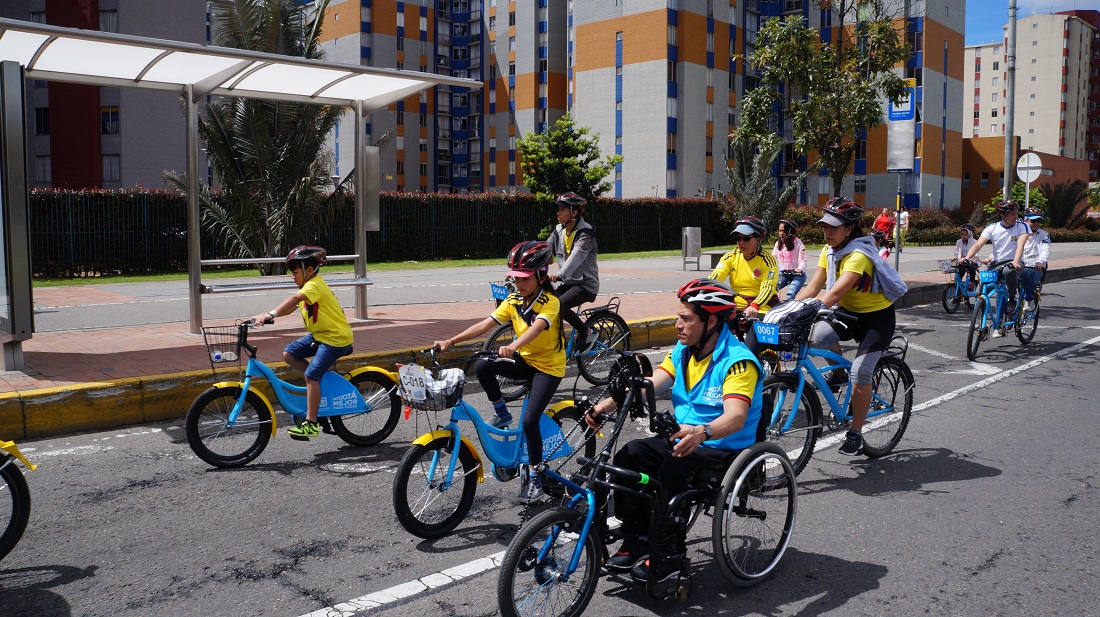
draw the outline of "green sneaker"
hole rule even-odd
[[[308,420],[304,420],[299,424],[290,428],[286,431],[292,438],[299,439],[308,439],[319,435],[319,426],[317,422],[312,422]]]

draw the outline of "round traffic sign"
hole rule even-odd
[[[1021,156],[1016,166],[1017,174],[1020,180],[1029,184],[1037,179],[1041,172],[1042,168],[1040,159],[1038,155],[1032,152],[1028,152]]]

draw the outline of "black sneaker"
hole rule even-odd
[[[1006,313],[1006,316],[1013,316],[1017,311],[1017,303],[1015,299],[1010,299],[1007,304],[1005,309]]]
[[[529,505],[537,502],[543,497],[543,493],[540,480],[537,476],[528,473],[524,475],[524,480],[521,485],[519,492],[514,499],[514,503],[525,505]]]
[[[665,558],[662,562],[662,565],[658,572],[657,578],[655,582],[656,585],[661,585],[677,578],[680,572],[675,566],[679,561],[683,559],[683,556]],[[650,566],[650,560],[646,559],[634,567],[631,571],[631,575],[634,580],[640,582],[648,582]]]
[[[619,551],[614,555],[610,557],[606,564],[607,570],[617,572],[629,572],[648,558],[649,554],[648,541],[633,535],[627,535],[624,539]]]
[[[847,385],[850,379],[849,372],[844,369],[833,369],[826,377],[826,383],[833,391],[839,391],[843,386]]]
[[[863,441],[861,433],[850,430],[847,431],[845,441],[839,449],[839,453],[846,456],[855,456],[863,453]]]

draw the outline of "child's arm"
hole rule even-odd
[[[471,326],[452,338],[440,341],[434,341],[434,346],[438,347],[440,351],[445,351],[449,348],[459,343],[475,338],[488,332],[499,325],[492,317],[489,317]]]
[[[308,301],[308,298],[303,293],[299,291],[282,302],[272,311],[254,316],[252,320],[259,324],[266,323],[274,323],[275,318],[281,316],[288,315],[296,311],[298,306],[302,302]]]
[[[498,350],[501,358],[511,358],[517,350],[523,347],[535,339],[535,338],[549,327],[548,322],[544,319],[536,318],[532,326],[525,331],[522,335],[507,345],[502,347]]]

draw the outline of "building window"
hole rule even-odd
[[[405,171],[405,164],[403,160],[398,160],[396,166],[396,171],[397,175],[404,175]]]
[[[51,157],[47,155],[45,156],[36,156],[35,165],[35,178],[38,183],[50,183],[52,178],[51,169]]]
[[[991,117],[995,118],[998,117],[998,110],[994,109],[991,112]]]
[[[419,172],[420,176],[427,176],[428,172],[428,167],[426,162],[421,162],[419,165]]]
[[[986,171],[981,174],[981,188],[984,189],[988,188],[989,182],[989,175]]]
[[[422,152],[426,152],[427,150],[427,138],[423,137],[422,136],[419,140],[419,151]]]
[[[404,37],[397,37],[396,40],[396,47],[398,51],[404,51],[405,47],[404,42]]]
[[[404,123],[404,114],[403,110],[397,110],[396,113],[396,124],[399,125],[403,125]]]
[[[999,70],[999,61],[994,61],[993,64],[993,70],[995,71]],[[994,81],[994,85],[996,85],[996,81]],[[996,80],[996,78],[993,79]]]
[[[853,191],[857,194],[866,194],[867,180],[865,175],[858,175],[854,177],[854,187]]]
[[[116,154],[108,154],[102,156],[103,170],[103,182],[118,182],[121,180],[120,169],[120,156]]]
[[[671,133],[666,135],[666,154],[676,154],[676,135]]]
[[[705,138],[705,157],[712,157],[713,147],[713,137],[709,136]]]
[[[398,135],[395,140],[395,149],[398,151],[404,151],[404,136]]]
[[[667,64],[667,81],[674,82],[677,80],[677,66],[676,62],[670,61]]]
[[[516,24],[516,16],[514,11],[510,11],[509,14],[509,26],[515,26]]]
[[[975,109],[973,113],[973,118],[975,119],[979,119],[980,117],[980,110]]]
[[[969,189],[970,187],[970,173],[966,172],[968,173],[964,173],[963,178],[963,183],[962,188],[965,189]]]
[[[49,107],[43,107],[41,108],[35,108],[34,112],[35,114],[35,135],[49,135]]]
[[[99,17],[100,31],[105,32],[118,33],[118,10],[103,10],[99,12]]]
[[[101,107],[101,133],[105,135],[114,135],[119,134],[119,109],[117,106]]]

